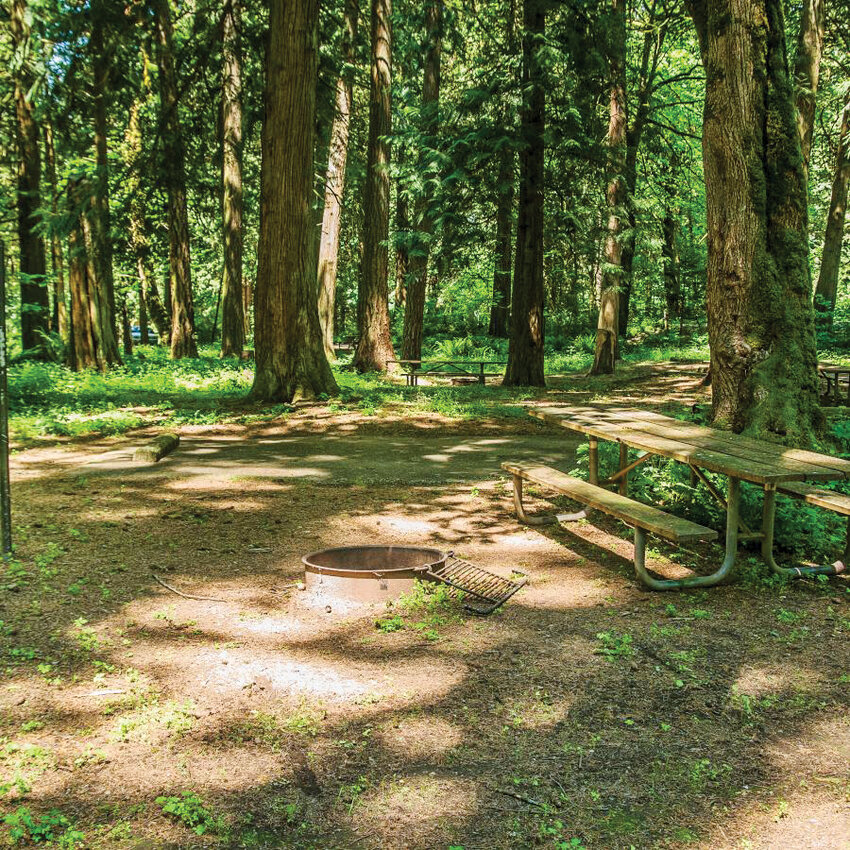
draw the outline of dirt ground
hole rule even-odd
[[[652,594],[635,584],[628,529],[598,514],[570,528],[524,529],[515,520],[501,460],[533,458],[570,470],[579,439],[536,422],[478,423],[331,415],[313,407],[279,425],[183,430],[179,451],[154,466],[137,466],[128,458],[144,435],[30,449],[13,456],[14,517],[18,562],[0,581],[0,812],[28,809],[36,819],[56,809],[81,831],[90,847],[447,848],[763,848],[850,848],[850,582],[840,578],[774,587],[752,580],[694,593]],[[521,569],[530,581],[501,611],[487,618],[470,617],[455,600],[427,599],[419,608],[331,606],[294,586],[302,577],[300,557],[314,549],[358,543],[436,545],[504,576]],[[698,368],[660,366],[633,384],[611,384],[607,398],[658,407],[699,402]],[[203,802],[209,830],[199,835],[156,800],[194,792]],[[683,571],[657,544],[650,565],[669,576]],[[715,545],[694,552],[696,570],[709,571],[722,555]],[[559,384],[532,404],[577,396]],[[171,587],[208,600],[185,599],[156,582],[154,574]]]

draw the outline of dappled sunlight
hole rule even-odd
[[[464,728],[441,717],[433,716],[430,712],[426,715],[415,714],[402,718],[387,729],[382,730],[378,736],[382,746],[389,751],[413,760],[426,761],[436,764],[445,763],[447,754],[464,743],[466,737]]]
[[[459,825],[477,812],[481,794],[480,784],[475,780],[443,775],[437,769],[420,774],[402,774],[375,787],[364,790],[359,796],[351,812],[352,823],[356,823],[358,831],[377,836],[392,846],[429,846],[432,841],[440,841],[446,827],[455,824]]]
[[[837,798],[835,779],[850,747],[841,706],[848,694],[839,681],[843,642],[827,653],[810,641],[789,646],[765,595],[740,584],[708,593],[659,596],[636,589],[629,541],[615,525],[597,521],[564,528],[524,529],[517,524],[497,458],[468,449],[484,442],[505,457],[553,458],[570,465],[574,444],[555,435],[490,438],[430,438],[290,437],[273,448],[252,440],[203,438],[203,455],[174,455],[158,466],[80,474],[78,466],[62,464],[21,481],[19,507],[46,524],[21,541],[34,587],[45,585],[36,614],[21,606],[21,656],[10,661],[0,694],[3,733],[14,746],[42,748],[0,757],[0,776],[22,769],[34,804],[65,809],[96,822],[100,806],[117,806],[139,835],[180,844],[186,829],[160,815],[154,797],[197,788],[212,809],[235,819],[247,811],[281,835],[291,829],[288,812],[318,831],[315,847],[516,846],[558,818],[580,836],[621,835],[637,847],[675,838],[668,824],[703,830],[693,847],[724,848],[721,832],[740,835],[739,823],[755,823],[768,796],[808,765],[808,792],[785,796],[791,808],[779,825]],[[531,579],[496,615],[470,618],[454,600],[439,608],[331,605],[293,586],[304,575],[299,557],[310,550],[361,542],[436,546],[504,576],[516,567]],[[788,589],[812,634],[841,628],[842,606],[829,624],[819,615],[826,598],[797,585]],[[326,472],[325,478],[285,478],[282,467]],[[152,580],[150,571],[181,592],[221,601],[183,599]],[[40,568],[47,540],[60,546]],[[375,622],[398,616],[398,624],[383,631]],[[28,588],[12,602],[31,606]],[[655,552],[650,563],[675,568]],[[646,788],[653,788],[653,806],[643,805]],[[758,829],[774,835],[769,817]]]

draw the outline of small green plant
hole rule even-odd
[[[614,660],[618,658],[626,658],[630,657],[634,654],[634,650],[632,646],[632,637],[628,634],[619,635],[615,632],[609,631],[597,633],[596,637],[600,644],[594,651],[610,660]]]
[[[224,822],[222,817],[215,817],[206,806],[201,798],[193,792],[181,792],[180,796],[161,796],[156,798],[156,802],[161,808],[164,814],[171,816],[199,835],[208,833],[215,834],[224,831]]]
[[[388,615],[375,620],[375,625],[378,630],[383,633],[390,633],[402,630],[405,628],[404,618],[399,614]]]
[[[4,824],[9,827],[9,837],[13,844],[22,843],[45,844],[55,842],[62,848],[72,848],[84,841],[85,834],[74,828],[71,821],[58,810],[52,809],[38,818],[24,805],[4,817]]]

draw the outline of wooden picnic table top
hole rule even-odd
[[[818,481],[850,479],[850,461],[800,449],[791,448],[680,420],[650,411],[622,407],[561,406],[530,409],[530,414],[544,421],[601,439],[622,443],[639,450],[666,457],[707,470],[761,485],[803,480]]]

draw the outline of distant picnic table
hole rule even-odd
[[[818,369],[820,377],[826,382],[826,391],[824,396],[840,404],[850,405],[850,368],[844,367],[835,367],[823,365],[819,365]],[[841,391],[842,386],[846,387],[846,391],[843,399]]]
[[[519,517],[534,524],[552,521],[552,517],[526,517],[522,503],[522,480],[554,489],[590,507],[606,512],[635,527],[635,568],[639,579],[650,588],[659,590],[716,585],[731,575],[736,560],[739,540],[760,540],[762,557],[774,572],[792,577],[808,574],[836,574],[844,571],[850,552],[850,525],[843,560],[828,566],[786,568],[777,565],[773,553],[776,492],[840,514],[850,517],[850,496],[816,486],[817,482],[850,480],[850,461],[800,449],[791,448],[683,421],[649,411],[622,407],[564,406],[529,409],[529,413],[543,421],[587,435],[589,442],[589,482],[585,482],[543,465],[502,464],[514,476],[515,502]],[[646,571],[644,560],[647,531],[677,543],[717,537],[715,531],[627,498],[628,472],[656,455],[686,464],[690,468],[693,487],[702,482],[726,512],[725,557],[719,569],[710,575],[675,579],[657,579]],[[764,495],[761,530],[750,530],[740,518],[740,483],[744,481],[763,487]],[[619,445],[619,469],[604,480],[599,479],[598,440],[606,440]],[[726,476],[728,484],[725,496],[704,473],[710,472]],[[584,512],[554,517],[560,522],[583,518]],[[629,450],[637,450],[637,458],[629,460]],[[615,485],[616,493],[605,487]]]
[[[438,360],[405,359],[388,361],[400,365],[405,376],[407,386],[417,386],[419,378],[425,376],[444,377],[466,379],[471,383],[485,385],[487,377],[499,377],[503,371],[487,371],[489,367],[505,366],[507,361],[473,360],[452,359]]]

